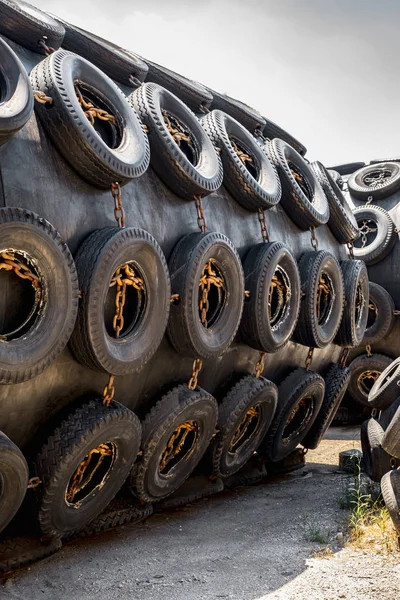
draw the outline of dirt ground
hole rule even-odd
[[[57,554],[11,576],[0,584],[0,599],[39,600],[212,600],[222,599],[246,600],[393,600],[400,597],[400,562],[397,556],[351,550],[343,546],[342,536],[347,513],[339,507],[338,500],[344,492],[348,476],[338,471],[337,464],[339,450],[359,447],[356,430],[330,429],[328,437],[317,450],[308,454],[306,469],[250,487],[241,487],[166,513],[154,515],[144,523],[123,527],[87,540],[69,543]],[[324,557],[324,549],[328,544],[334,553]]]

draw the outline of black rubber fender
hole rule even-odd
[[[21,451],[4,433],[0,431],[0,479],[1,483],[0,506],[0,532],[3,531],[13,518],[22,504],[27,490],[29,473],[27,462]],[[0,569],[1,567],[1,554],[0,556]]]

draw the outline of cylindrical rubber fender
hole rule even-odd
[[[311,428],[302,441],[303,446],[310,449],[315,449],[322,440],[327,430],[331,424],[347,389],[351,375],[350,371],[347,367],[343,367],[332,362],[324,376],[325,384],[325,392],[321,407],[315,420]]]
[[[143,434],[141,448],[142,453],[131,474],[130,479],[132,490],[140,499],[146,502],[156,502],[166,497],[179,488],[187,479],[202,458],[213,436],[217,420],[218,410],[217,402],[210,394],[198,387],[194,390],[190,390],[186,385],[180,385],[173,389],[159,400],[146,416],[143,422]]]
[[[302,156],[304,156],[307,152],[307,148],[300,142],[290,134],[278,125],[264,116],[265,124],[263,131],[263,136],[270,140],[277,138],[281,139],[288,144]]]
[[[372,344],[380,341],[388,335],[392,329],[394,320],[394,315],[395,305],[392,297],[382,286],[370,281],[369,284],[369,311],[367,325],[363,340],[363,344]]]
[[[307,230],[312,226],[317,227],[328,222],[330,214],[328,202],[322,188],[310,166],[306,163],[302,156],[284,141],[276,138],[265,145],[265,151],[277,169],[282,183],[282,196],[281,203],[287,214],[300,229]]]
[[[246,104],[238,100],[210,89],[212,96],[211,110],[214,111],[216,110],[224,112],[238,122],[250,132],[256,134],[261,133],[265,125],[265,120],[259,112]]]
[[[398,408],[392,418],[389,424],[384,432],[382,439],[382,446],[387,453],[396,458],[400,460],[400,409]]]
[[[24,67],[16,54],[4,40],[0,37],[0,81],[5,86],[1,85],[0,100],[0,146],[4,144],[9,138],[24,126],[32,114],[34,101],[32,90],[29,79]]]
[[[336,182],[329,172],[320,162],[316,161],[311,166],[325,194],[328,201],[330,214],[328,225],[337,240],[342,244],[346,244],[352,242],[360,236],[357,222],[350,206],[347,200],[341,191]]]
[[[4,433],[0,431],[0,480],[1,484],[0,503],[0,533],[8,525],[17,512],[21,505],[26,493],[28,482],[29,473],[27,463],[21,451]]]
[[[279,241],[268,243],[261,243],[251,247],[244,260],[245,288],[250,294],[245,299],[242,319],[240,327],[241,340],[252,348],[265,352],[272,353],[281,349],[290,339],[296,325],[300,308],[300,276],[296,261],[287,246]]]
[[[361,443],[363,455],[364,468],[367,475],[375,482],[379,482],[384,475],[393,468],[393,459],[382,447],[382,441],[384,432],[378,421],[373,418],[371,418],[362,424],[361,429]]]
[[[117,375],[123,375],[140,370],[153,355],[161,342],[167,326],[170,303],[170,283],[168,270],[164,254],[155,239],[146,231],[136,228],[106,228],[93,232],[85,241],[77,253],[76,260],[82,295],[79,306],[77,323],[71,338],[71,348],[76,359],[82,364],[92,369]],[[115,305],[119,299],[122,306],[120,314]]]
[[[342,261],[340,265],[343,274],[344,288],[344,308],[341,323],[334,341],[337,345],[345,347],[353,347],[357,346],[362,342],[365,332],[367,324],[369,309],[369,287],[368,272],[365,263],[361,260],[351,260]]]
[[[324,379],[319,374],[300,368],[292,372],[281,384],[278,389],[278,403],[272,423],[258,450],[260,454],[268,460],[274,462],[281,460],[290,454],[305,437],[310,430],[318,414],[323,400],[325,389]]]
[[[215,232],[208,233],[194,233],[183,237],[176,245],[169,261],[172,295],[178,295],[178,300],[172,304],[167,331],[170,341],[178,353],[195,358],[214,358],[222,354],[231,344],[239,327],[242,314],[244,298],[244,278],[242,266],[237,252],[231,241],[223,234]]]
[[[351,379],[348,387],[348,391],[352,398],[362,405],[370,408],[368,401],[368,396],[375,382],[388,365],[392,363],[392,358],[381,354],[373,354],[369,356],[366,354],[362,354],[353,359],[349,366],[351,373]]]
[[[34,89],[43,92],[53,100],[51,104],[36,103],[36,111],[43,126],[59,151],[70,165],[85,179],[97,187],[107,188],[114,182],[118,182],[122,185],[144,173],[149,165],[150,155],[148,140],[139,119],[116,84],[99,69],[80,56],[62,50],[58,50],[36,65],[30,75]]]
[[[44,535],[64,537],[79,529],[97,517],[115,496],[127,478],[138,452],[141,439],[141,428],[140,421],[134,413],[114,400],[106,407],[100,399],[93,399],[74,410],[47,438],[34,462],[34,473],[41,480],[41,484],[35,489],[39,524]]]
[[[374,201],[388,197],[396,192],[400,189],[400,164],[393,162],[386,162],[377,164],[366,166],[351,174],[347,181],[348,189],[353,196],[362,200],[373,199]]]
[[[221,161],[212,143],[194,114],[178,97],[166,89],[154,83],[145,83],[128,97],[131,105],[138,113],[149,130],[149,138],[151,150],[151,165],[167,186],[184,199],[193,200],[195,195],[205,196],[215,191],[222,185],[223,175]]]
[[[210,107],[212,100],[212,94],[206,87],[201,84],[145,58],[143,59],[148,66],[148,72],[146,78],[146,82],[152,82],[168,90],[175,95],[191,109],[196,112],[204,112]]]
[[[0,33],[1,33],[20,45],[37,53],[45,54],[45,46],[49,47],[53,49],[57,49],[61,46],[65,32],[63,25],[59,23],[46,13],[28,3],[21,0],[0,0]]]
[[[355,162],[353,163],[347,163],[330,167],[331,170],[333,170],[337,171],[340,175],[349,175],[360,169],[365,166],[365,162]]]
[[[400,358],[396,358],[381,374],[374,384],[370,391],[368,401],[369,407],[381,410],[388,408],[400,395]]]
[[[0,336],[0,384],[15,384],[34,378],[48,367],[64,349],[70,337],[75,323],[78,305],[78,279],[74,262],[68,247],[54,227],[43,218],[25,209],[17,208],[0,208],[0,269],[3,301]]]
[[[300,257],[299,266],[301,285],[301,296],[299,317],[293,336],[294,341],[310,347],[323,348],[332,342],[338,330],[342,317],[344,301],[344,286],[342,274],[338,261],[329,251],[308,251]]]
[[[381,481],[381,489],[383,498],[388,511],[398,535],[400,535],[400,470],[391,470],[384,475]]]
[[[388,212],[379,206],[369,205],[352,210],[358,224],[360,236],[354,243],[354,254],[356,258],[363,260],[368,265],[376,264],[388,255],[398,238],[394,223]]]
[[[148,70],[148,66],[139,56],[132,52],[124,49],[113,43],[85,30],[68,23],[58,18],[56,19],[65,27],[65,36],[62,44],[64,49],[78,54],[94,64],[103,71],[111,78],[130,87],[136,88],[145,80]]]
[[[275,384],[262,377],[257,378],[253,375],[247,375],[234,386],[223,399],[218,408],[217,434],[213,439],[207,453],[210,463],[212,476],[229,477],[241,469],[252,456],[264,438],[273,419],[278,399],[278,390]]]
[[[275,168],[253,136],[235,119],[222,111],[214,110],[201,119],[203,126],[216,147],[220,148],[222,161],[224,169],[224,184],[237,202],[249,211],[257,211],[261,208],[266,209],[270,208],[279,202],[281,198],[281,187],[279,178]]]

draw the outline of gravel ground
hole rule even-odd
[[[400,579],[400,565],[397,557],[369,554],[343,549],[336,537],[343,529],[347,513],[340,509],[337,501],[345,488],[347,476],[337,470],[338,451],[360,445],[352,440],[357,434],[347,432],[344,436],[337,429],[339,436],[331,433],[318,450],[307,455],[308,463],[305,469],[252,487],[242,487],[167,513],[155,515],[142,524],[123,527],[92,538],[67,544],[59,553],[11,576],[0,584],[0,598],[24,600],[126,600],[212,600],[221,599],[244,600],[336,600],[343,598],[350,600],[389,600],[399,597]],[[328,558],[316,558],[316,554],[329,543],[334,555]],[[338,442],[334,437],[346,437]]]

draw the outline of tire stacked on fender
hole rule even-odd
[[[391,217],[387,211],[379,206],[369,205],[352,210],[359,228],[361,236],[354,242],[354,255],[356,259],[362,260],[369,266],[378,263],[389,254],[395,243],[397,238],[395,225]]]
[[[17,512],[21,505],[26,493],[28,482],[28,465],[20,449],[2,432],[0,432],[0,480],[1,484],[0,503],[0,533],[8,525]]]
[[[381,354],[373,353],[371,354],[362,354],[353,359],[349,366],[351,373],[351,377],[348,390],[353,399],[365,407],[371,408],[368,400],[369,394],[374,384],[383,372],[392,362],[392,358]]]
[[[354,197],[364,201],[371,200],[379,200],[387,197],[397,192],[400,188],[400,165],[395,162],[382,162],[382,163],[365,166],[354,173],[350,175],[347,183],[349,190]]]

